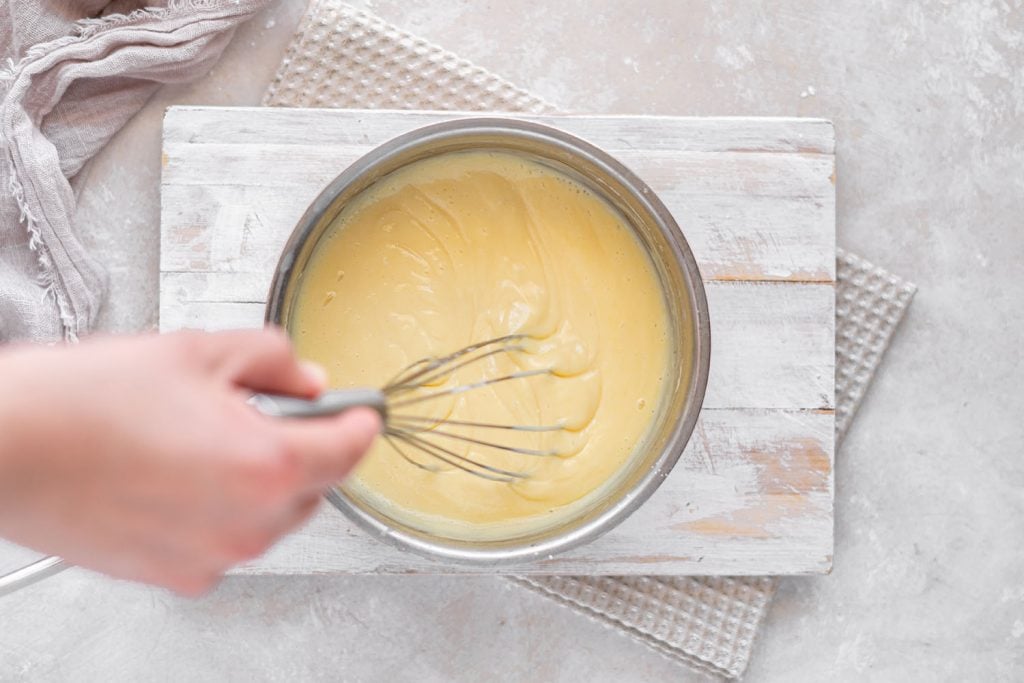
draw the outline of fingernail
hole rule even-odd
[[[299,362],[302,370],[313,383],[318,387],[322,389],[327,386],[329,379],[328,371],[321,365],[312,361],[303,360]]]

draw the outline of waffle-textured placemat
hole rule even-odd
[[[262,103],[269,106],[414,109],[551,113],[559,109],[499,77],[378,18],[334,0],[311,0],[309,8]],[[510,579],[579,610],[704,673],[736,678],[745,670],[755,638],[778,584],[774,577],[514,577]],[[837,257],[836,435],[841,439],[915,290],[913,285],[842,250]]]

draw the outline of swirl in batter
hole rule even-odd
[[[381,386],[416,358],[442,355],[476,342],[514,333],[529,335],[524,352],[492,358],[447,380],[454,385],[529,368],[553,367],[556,374],[503,383],[419,407],[419,415],[478,422],[534,425],[565,424],[565,432],[500,436],[509,445],[558,451],[559,457],[532,457],[465,445],[461,451],[493,465],[530,474],[528,479],[509,484],[481,479],[432,460],[442,471],[427,472],[410,464],[381,439],[345,485],[349,491],[410,526],[449,538],[474,539],[508,538],[552,525],[597,499],[645,439],[665,388],[671,340],[667,311],[655,269],[643,247],[618,213],[585,186],[537,162],[503,152],[463,152],[417,162],[384,178],[349,204],[320,241],[302,279],[288,327],[301,356],[324,365],[334,387]]]

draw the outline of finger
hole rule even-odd
[[[382,421],[377,411],[367,408],[353,408],[338,416],[300,420],[296,419],[279,420],[277,424],[287,448],[299,465],[301,480],[306,490],[321,490],[342,480],[352,469],[366,452],[382,428]]]
[[[270,327],[262,330],[245,330],[215,333],[212,340],[210,362],[217,368],[223,371],[235,385],[251,390],[278,393],[313,398],[325,389],[327,382],[326,372],[317,365],[299,360],[295,357],[292,345],[286,334],[278,328]]]
[[[199,597],[214,588],[222,577],[223,572],[218,570],[194,569],[187,570],[169,565],[165,563],[148,561],[135,570],[128,572],[118,571],[111,574],[117,578],[137,582],[168,589],[184,597]]]
[[[192,576],[173,577],[163,585],[183,597],[196,599],[202,597],[213,590],[220,582],[222,575],[216,574],[201,574]]]
[[[257,543],[257,547],[251,547],[247,556],[240,559],[244,560],[251,560],[262,555],[283,537],[291,533],[306,524],[319,508],[322,497],[321,492],[303,494],[291,508],[260,532],[264,539]]]
[[[97,563],[76,562],[75,565],[97,570],[116,578],[167,588],[184,595],[198,596],[212,588],[223,573],[232,563],[212,563],[205,557],[196,557],[193,551],[182,553],[167,546],[147,547],[145,543],[141,543],[130,552],[106,558]]]
[[[320,493],[308,494],[301,496],[297,502],[275,517],[256,526],[249,524],[226,535],[222,533],[212,535],[208,542],[209,548],[205,553],[208,568],[212,571],[222,573],[238,563],[253,560],[263,555],[281,538],[305,524],[319,508],[321,497]]]
[[[275,534],[276,539],[282,537],[298,529],[306,524],[319,508],[322,497],[318,491],[318,493],[308,494],[299,501],[291,513],[285,517]]]

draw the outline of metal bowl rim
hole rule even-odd
[[[284,293],[294,273],[296,256],[333,202],[345,189],[373,171],[414,150],[463,137],[481,135],[523,138],[554,147],[600,166],[646,208],[667,241],[688,286],[690,310],[696,331],[692,376],[686,398],[685,408],[660,455],[648,472],[603,513],[576,527],[531,544],[472,548],[427,539],[392,527],[353,504],[339,489],[332,489],[324,496],[347,517],[372,536],[391,545],[431,559],[472,566],[514,565],[544,559],[594,540],[622,522],[654,493],[679,459],[693,431],[704,400],[710,365],[710,327],[706,294],[697,263],[675,219],[653,191],[626,166],[596,146],[566,132],[550,126],[508,117],[476,117],[455,119],[424,126],[391,139],[359,158],[325,187],[302,216],[285,245],[270,287],[265,322],[283,326]]]

